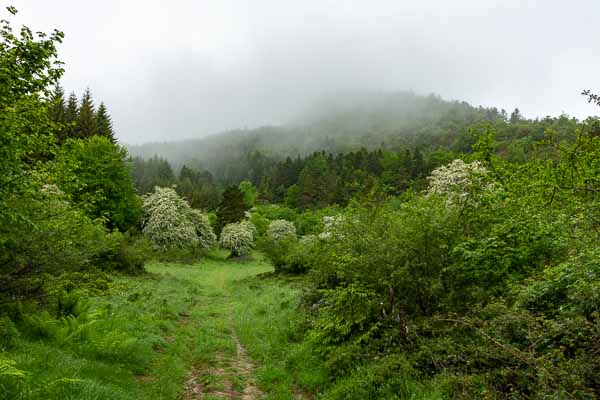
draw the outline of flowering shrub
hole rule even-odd
[[[341,216],[323,216],[323,222],[324,228],[322,232],[317,236],[321,239],[327,239],[331,238],[335,234],[340,234],[340,228],[345,219]]]
[[[197,210],[192,209],[187,202],[176,193],[174,189],[157,187],[154,192],[144,197],[143,208],[146,216],[143,229],[144,235],[149,238],[155,248],[163,251],[176,248],[189,249],[198,247],[203,250],[207,250],[214,245],[216,239],[209,222],[208,218]]]
[[[442,166],[434,170],[428,178],[429,182],[428,195],[440,195],[446,197],[448,205],[463,205],[473,198],[476,193],[493,187],[490,182],[486,182],[488,171],[478,160],[471,163],[466,163],[460,159],[456,159],[446,166]]]
[[[296,238],[296,229],[293,223],[283,219],[279,219],[271,222],[269,225],[267,232],[268,237],[273,240],[278,241],[282,240],[286,238]]]
[[[256,240],[258,233],[256,226],[250,221],[248,220],[242,220],[244,221],[240,221],[239,223],[243,228],[248,230],[251,232],[253,241]]]
[[[222,230],[220,238],[220,243],[221,247],[231,251],[231,256],[237,257],[249,254],[254,247],[255,247],[253,225],[245,220],[244,222],[228,224]]]
[[[216,245],[217,239],[216,235],[214,233],[208,216],[202,213],[196,209],[191,209],[190,213],[190,217],[195,228],[199,243],[199,247],[203,250],[207,250],[214,247]]]

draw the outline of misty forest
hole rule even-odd
[[[128,114],[109,100],[128,97],[129,107],[138,107],[134,93],[105,91],[101,80],[79,85],[70,77],[68,32],[49,30],[44,33],[17,22],[24,10],[3,6],[0,36],[0,399],[324,399],[600,399],[600,117],[600,88],[598,80],[569,88],[588,112],[547,116],[525,114],[516,107],[484,106],[395,86],[324,92],[284,122],[274,117],[272,124],[242,125],[194,136],[195,126],[189,126],[189,135],[131,140],[123,126]],[[154,118],[186,119],[170,104],[161,111],[145,113],[143,127],[151,126]],[[157,94],[151,101],[168,103],[170,99]],[[69,57],[62,58],[62,46],[67,46]]]

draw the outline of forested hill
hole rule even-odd
[[[410,92],[370,93],[338,95],[320,99],[286,125],[234,130],[202,138],[175,142],[151,143],[129,147],[130,154],[148,158],[158,155],[170,161],[176,169],[184,164],[200,169],[207,169],[220,178],[226,180],[236,180],[226,176],[226,167],[241,161],[249,154],[258,151],[270,157],[281,158],[321,151],[335,153],[346,152],[362,148],[373,149],[382,147],[395,149],[420,145],[429,147],[442,146],[464,151],[467,127],[482,122],[497,122],[522,119],[518,111],[509,116],[506,111],[495,108],[474,107],[465,102],[447,101],[435,95],[422,96]]]

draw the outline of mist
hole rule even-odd
[[[463,1],[450,3],[443,1],[305,1],[301,2],[261,1],[131,1],[77,2],[61,0],[50,2],[26,0],[13,3],[20,10],[15,21],[45,32],[57,28],[67,35],[60,49],[66,70],[62,83],[66,90],[80,93],[89,86],[96,102],[104,101],[110,110],[120,142],[133,144],[154,141],[169,141],[203,136],[225,130],[287,123],[319,97],[332,93],[362,90],[388,92],[409,89],[421,94],[436,93],[444,98],[511,110],[518,107],[527,118],[566,113],[582,118],[596,111],[580,94],[586,87],[597,91],[600,87],[598,44],[600,5],[597,1]]]

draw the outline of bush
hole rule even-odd
[[[127,274],[136,275],[144,272],[144,265],[151,257],[153,249],[151,243],[144,237],[133,237],[127,233],[121,239],[119,244],[112,252],[105,254],[99,262],[98,266],[104,270],[109,271],[117,271]]]
[[[222,248],[226,249],[231,251],[230,257],[241,257],[249,254],[255,246],[255,242],[254,240],[255,234],[252,228],[252,224],[248,222],[240,222],[226,225],[222,230],[219,242]]]
[[[144,197],[144,209],[146,217],[143,228],[143,233],[152,243],[156,250],[164,251],[175,249],[199,249],[204,252],[214,246],[216,239],[208,218],[196,210],[192,209],[186,201],[178,195],[174,189],[156,187],[154,192]]]
[[[280,219],[276,220],[270,222],[267,232],[269,239],[276,241],[280,241],[289,238],[296,238],[296,229],[293,223],[285,220]]]

